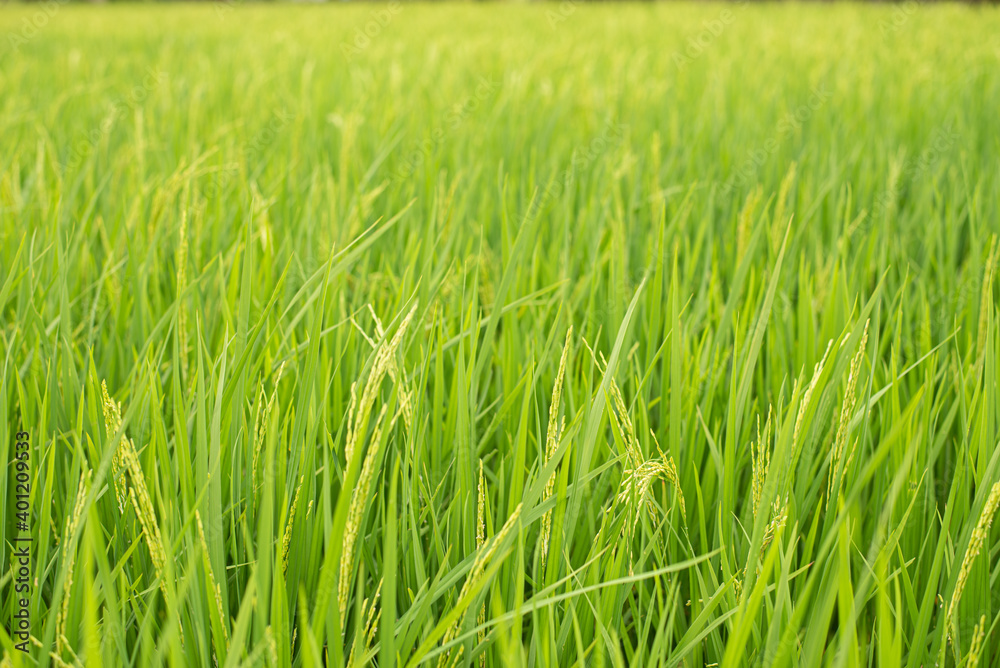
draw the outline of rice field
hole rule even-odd
[[[994,666],[1000,664],[1000,436],[998,269],[1000,262],[1000,11],[982,6],[819,4],[407,4],[260,5],[231,0],[193,5],[76,5],[54,2],[0,7],[0,461],[0,606],[2,666]]]

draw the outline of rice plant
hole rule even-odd
[[[1000,664],[1000,407],[997,267],[1000,262],[1000,16],[996,9],[952,6],[636,4],[266,5],[225,1],[200,5],[9,5],[0,12],[0,407],[0,515],[0,643],[3,666],[927,666]]]

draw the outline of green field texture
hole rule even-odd
[[[0,602],[2,666],[967,666],[1000,664],[1000,529],[990,525],[1000,503],[1000,287],[1000,11],[984,7],[834,4],[580,4],[73,5],[56,2],[0,7],[0,457]],[[28,653],[18,650],[16,538],[31,538]],[[31,478],[24,527],[19,528],[17,474]],[[19,431],[28,433],[27,466],[17,460]]]

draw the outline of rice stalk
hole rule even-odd
[[[573,329],[571,325],[567,332],[554,383],[549,409],[548,424],[547,428],[544,466],[549,463],[557,450],[560,438],[564,428],[564,423],[559,423],[559,415],[563,381],[572,339]],[[553,510],[549,509],[543,516],[540,540],[542,564],[546,562],[550,538]],[[556,472],[554,470],[548,480],[545,487],[545,498],[551,497],[555,493]]]
[[[479,460],[479,474],[477,508],[476,545],[477,552],[482,549],[485,542],[485,518],[486,496],[486,487],[483,469],[483,459]],[[477,617],[477,624],[481,626],[485,623],[486,605],[484,600]],[[485,630],[479,630],[478,639],[481,644],[485,640]],[[481,668],[485,666],[485,653],[480,655],[480,664]]]
[[[375,423],[369,447],[350,502],[343,541],[343,548],[340,565],[338,589],[338,601],[341,619],[346,619],[347,607],[351,585],[351,579],[356,542],[359,535],[368,497],[376,471],[376,462],[381,431],[388,407],[383,404]],[[387,428],[391,430],[400,413],[395,412]]]
[[[521,515],[522,505],[518,504],[499,532],[492,539],[488,545],[478,551],[472,566],[460,592],[457,600],[462,600],[481,580],[487,566],[501,544],[516,524]],[[443,668],[458,661],[464,649],[463,645],[459,647],[456,657],[451,657],[452,653],[450,649],[440,655],[437,668]],[[461,626],[461,617],[447,629],[440,644],[446,645],[456,638]]]
[[[649,490],[655,480],[661,478],[671,483],[675,490],[682,515],[686,522],[686,508],[678,470],[672,456],[664,454],[654,432],[650,431],[660,458],[646,460],[639,446],[634,426],[626,408],[622,394],[616,382],[612,379],[609,385],[614,407],[609,412],[624,437],[628,467],[624,469],[617,496],[618,502],[625,502],[634,496],[640,506],[644,505],[648,508],[650,515],[656,515],[656,506],[649,494]],[[639,520],[637,513],[632,520],[633,527]]]
[[[133,442],[123,434],[115,456],[121,475],[116,477],[116,484],[119,494],[126,495],[131,501],[141,525],[160,586],[166,597],[167,591],[165,576],[166,556],[153,505]],[[119,405],[110,397],[105,384],[102,380],[103,403],[106,429],[112,436],[122,425]],[[124,514],[124,503],[119,499],[119,509]]]
[[[378,624],[381,617],[381,608],[377,613],[375,612],[380,595],[382,586],[382,580],[380,580],[371,599],[363,599],[361,607],[361,617],[364,621],[364,627],[362,631],[363,644],[362,649],[366,653],[378,629]],[[355,648],[353,644],[346,665],[350,667],[355,665]]]
[[[759,415],[757,419],[757,443],[751,443],[752,473],[752,516],[756,518],[759,507],[765,481],[768,474],[770,462],[770,449],[769,445],[771,424],[771,406],[769,405],[767,418],[763,433],[761,433]]]
[[[306,476],[302,475],[296,488],[292,503],[286,523],[282,543],[282,574],[284,575],[287,571],[289,550],[295,515],[305,477]]]
[[[986,614],[982,615],[978,624],[974,627],[973,636],[965,664],[965,668],[978,668],[984,643],[987,621]]]
[[[71,515],[67,517],[63,538],[63,558],[68,564],[62,604],[57,618],[56,635],[57,644],[56,653],[61,657],[67,645],[65,641],[66,624],[69,612],[70,594],[73,585],[76,555],[76,546],[72,545],[72,538],[81,519],[91,471],[84,465],[78,485],[76,497]]]
[[[868,335],[869,319],[865,326],[858,350],[850,364],[846,390],[841,408],[838,429],[836,433],[834,446],[831,452],[828,486],[827,508],[839,495],[847,469],[853,459],[857,441],[848,447],[850,423],[856,403],[856,387],[865,351]]]
[[[354,450],[362,436],[360,432],[369,415],[382,381],[389,370],[394,364],[394,357],[419,305],[415,304],[403,319],[396,333],[391,340],[379,347],[376,352],[374,361],[366,383],[360,398],[355,398],[355,391],[352,384],[352,396],[348,411],[348,424],[345,448],[345,461],[350,462]]]
[[[1000,482],[996,482],[992,487],[981,514],[973,531],[966,551],[962,561],[954,590],[945,617],[945,624],[951,639],[951,624],[955,622],[956,613],[970,573],[976,559],[989,535],[991,525],[995,514],[1000,503]]]
[[[800,442],[800,436],[805,415],[813,393],[817,385],[827,358],[834,342],[830,340],[820,361],[815,364],[813,374],[811,380],[804,393],[799,406],[793,431],[793,435],[791,444],[793,466],[796,459],[796,449]]]
[[[224,607],[221,594],[221,589],[216,580],[211,564],[207,542],[205,536],[202,522],[199,511],[195,509],[195,514],[199,537],[202,550],[203,559],[203,563],[206,573],[210,590],[214,595],[214,600],[220,620],[225,620]],[[225,649],[228,654],[229,646],[229,637],[225,622],[221,626],[225,644]]]
[[[179,227],[179,239],[177,257],[176,293],[178,302],[177,311],[178,356],[181,364],[181,379],[188,379],[187,339],[187,321],[185,301],[183,295],[187,281],[188,231],[188,211],[186,205],[182,211]]]
[[[981,290],[980,309],[977,338],[977,358],[982,359],[986,349],[988,327],[989,321],[989,307],[992,296],[993,279],[997,261],[997,257],[1000,252],[1000,248],[997,247],[997,236],[993,235],[988,253]]]

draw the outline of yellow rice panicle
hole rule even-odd
[[[479,550],[468,575],[459,594],[458,600],[463,599],[479,582],[482,578],[487,565],[501,544],[514,527],[520,517],[523,505],[519,504],[514,511],[488,545]],[[442,645],[446,645],[457,637],[460,627],[460,618],[447,630],[442,640]],[[458,658],[453,656],[450,650],[441,654],[438,664],[438,668],[443,668]],[[462,652],[463,647],[459,646],[458,652]]]
[[[800,403],[793,432],[792,445],[793,451],[799,443],[799,438],[804,418],[813,393],[818,383],[822,369],[825,365],[829,353],[832,348],[833,340],[831,339],[828,343],[824,354],[819,362],[815,364],[812,378],[804,393]]]
[[[215,602],[220,619],[225,619],[224,608],[221,593],[221,589],[216,580],[212,568],[200,513],[196,509],[195,514],[202,551],[204,567],[205,567],[210,587],[214,594]],[[229,648],[229,637],[225,624],[222,624],[222,631],[226,646],[227,652]]]
[[[973,634],[973,638],[971,642],[965,665],[965,668],[978,668],[979,663],[985,637],[987,622],[986,614],[982,615],[978,624],[974,627]]]
[[[847,386],[842,405],[834,446],[831,452],[831,461],[829,473],[827,507],[839,494],[847,466],[853,458],[855,444],[848,448],[850,423],[856,403],[856,387],[865,351],[868,335],[869,319],[866,323],[858,350],[850,364]]]
[[[296,489],[283,536],[282,547],[282,574],[284,575],[287,571],[289,550],[293,524],[298,503],[305,476],[302,475]]]
[[[756,517],[759,507],[765,481],[769,471],[770,457],[770,449],[769,444],[770,440],[771,418],[772,408],[769,404],[768,414],[763,433],[761,434],[759,414],[757,418],[757,443],[751,443],[752,471],[752,488],[753,516]]]
[[[351,586],[351,576],[353,569],[353,560],[356,543],[364,513],[365,504],[376,472],[375,467],[382,427],[388,406],[383,405],[377,418],[369,447],[350,502],[344,535],[338,589],[338,601],[342,621],[346,617],[348,600]],[[391,430],[400,413],[395,413],[387,427]]]
[[[382,381],[389,370],[390,366],[394,365],[394,356],[417,310],[416,303],[403,319],[396,333],[390,341],[384,343],[377,349],[372,367],[359,399],[355,400],[352,388],[352,401],[348,408],[348,426],[345,447],[345,457],[348,463],[359,440],[363,435],[359,433],[369,413],[377,395]]]
[[[950,627],[949,622],[954,621],[956,612],[973,565],[989,535],[991,524],[1000,502],[1000,482],[996,482],[992,487],[979,519],[972,533],[969,544],[961,563],[959,573],[951,600],[946,612],[946,626]]]
[[[67,519],[63,539],[63,557],[68,563],[66,582],[64,586],[64,594],[60,611],[57,620],[56,638],[57,642],[56,652],[61,656],[65,647],[65,632],[69,609],[70,593],[73,583],[76,554],[76,547],[71,545],[71,538],[79,524],[82,514],[91,471],[84,465],[79,482],[72,513]]]
[[[166,557],[153,505],[133,442],[123,434],[115,456],[116,467],[122,472],[116,476],[116,489],[119,499],[119,510],[124,513],[124,498],[130,499],[143,530],[156,573],[160,580],[161,589],[166,593],[165,571]],[[109,396],[106,385],[102,380],[103,404],[106,428],[112,434],[122,427],[119,405]]]
[[[364,639],[364,645],[363,649],[366,654],[377,631],[381,613],[380,606],[377,613],[375,613],[380,594],[383,581],[381,578],[371,599],[363,599],[361,607],[361,616],[364,621],[364,628],[361,635]],[[354,653],[355,649],[353,644],[346,665],[350,667],[356,665],[354,661],[355,656]]]
[[[126,503],[128,498],[127,483],[124,477],[124,467],[122,463],[122,454],[126,440],[124,433],[112,461],[112,468],[119,511],[124,514]],[[121,428],[122,422],[119,405],[110,397],[107,389],[106,382],[102,380],[102,405],[106,431],[110,439]]]
[[[478,551],[482,548],[485,542],[485,520],[486,490],[485,479],[483,469],[483,462],[480,458],[477,513],[476,548]],[[486,605],[484,600],[477,617],[477,622],[480,626],[485,623]],[[480,630],[478,636],[479,642],[483,642],[485,638],[485,630]],[[480,656],[480,664],[481,668],[485,668],[485,653]]]
[[[993,234],[984,272],[984,277],[982,286],[980,306],[980,316],[978,324],[977,347],[977,356],[982,356],[985,351],[987,331],[989,322],[988,316],[989,304],[992,298],[992,289],[993,277],[997,261],[997,256],[1000,251],[997,247],[997,236]]]
[[[546,440],[545,459],[543,466],[547,464],[555,454],[563,429],[564,424],[558,421],[563,381],[572,339],[573,326],[568,329],[556,376],[549,409],[549,417]],[[551,531],[552,511],[550,508],[543,517],[541,532],[541,557],[544,564],[547,555]],[[546,483],[545,492],[545,498],[551,497],[555,490],[556,474],[554,470]]]

